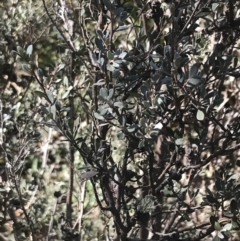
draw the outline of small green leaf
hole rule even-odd
[[[75,139],[77,133],[80,126],[80,117],[76,117],[78,118],[74,120],[73,135]]]
[[[113,60],[114,58],[114,54],[110,51],[108,51],[107,54],[109,60]]]
[[[42,69],[38,68],[38,76],[41,81],[43,78],[43,73]],[[55,83],[56,83],[56,82],[55,81]]]
[[[105,100],[108,96],[108,89],[106,88],[101,88],[100,91],[100,96],[102,96]]]
[[[114,15],[119,16],[123,13],[124,9],[125,8],[120,7],[118,8],[114,11]]]
[[[128,53],[126,52],[122,52],[118,57],[118,58],[123,59],[127,56]]]
[[[33,51],[33,45],[30,45],[28,46],[26,51],[27,55],[31,56]]]
[[[120,140],[124,140],[125,138],[125,134],[121,132],[122,133],[118,133],[117,136],[117,138]]]
[[[182,60],[182,57],[178,57],[174,62],[176,68],[182,67],[181,66]]]
[[[215,12],[215,11],[218,7],[220,4],[218,3],[213,3],[212,6],[212,11]]]
[[[197,120],[201,121],[204,120],[205,114],[204,116],[204,112],[199,109],[198,108],[197,115]]]
[[[124,115],[120,115],[118,118],[118,121],[120,125],[125,126],[126,122],[126,117]]]
[[[31,69],[30,65],[26,64],[22,64],[22,67],[25,72],[31,75]]]
[[[83,7],[80,12],[80,15],[81,17],[85,15],[85,9]]]
[[[213,237],[212,241],[221,241],[221,240],[218,236],[218,234]]]
[[[47,126],[47,127],[52,128],[57,131],[60,132],[60,129],[56,126],[57,125],[50,122],[43,122],[41,123]]]
[[[108,94],[107,100],[111,100],[113,96],[114,92],[114,89],[112,88],[110,89],[109,90],[109,96]]]
[[[143,104],[144,108],[149,109],[151,105],[150,105],[149,101],[143,101]]]
[[[42,98],[42,97],[45,98],[46,98],[46,96],[43,92],[39,91],[34,91],[34,93],[38,96]]]
[[[46,89],[46,93],[48,97],[48,99],[51,103],[52,105],[54,103],[54,99],[53,92],[52,91],[48,89],[47,91]]]
[[[95,176],[100,172],[96,171],[89,171],[87,172],[81,173],[80,177],[82,181],[83,180],[88,180]]]
[[[94,117],[99,120],[105,120],[103,116],[96,112],[94,112]]]
[[[142,85],[140,88],[142,94],[145,95],[148,93],[149,89],[146,85]]]
[[[145,138],[144,137],[144,135],[139,131],[135,133],[135,136],[139,139]]]
[[[115,69],[113,65],[111,64],[107,64],[107,70],[111,72],[113,72]]]
[[[110,0],[103,0],[103,2],[107,9],[111,12],[113,12],[115,9],[114,5],[112,4]]]
[[[24,58],[25,55],[26,57],[26,55],[23,49],[21,48],[23,47],[17,46],[17,51],[18,55]]]
[[[98,82],[92,85],[94,86],[100,86],[105,84],[105,80],[103,79],[101,79],[97,81]]]
[[[123,22],[128,18],[129,14],[125,11],[123,11],[122,13],[121,11],[120,17],[120,21]]]
[[[115,101],[114,106],[120,108],[121,110],[124,106],[123,102],[116,102]]]
[[[161,75],[158,73],[155,74],[151,77],[153,81],[158,81],[160,79]]]
[[[182,138],[177,139],[175,140],[175,144],[180,146],[184,144],[184,139]]]
[[[237,159],[236,164],[239,168],[240,166],[240,159]]]
[[[220,232],[218,232],[218,236],[220,239],[224,239],[224,235]]]
[[[136,131],[138,127],[138,125],[134,124],[132,126],[131,124],[128,128],[127,126],[127,131],[131,133],[132,132]]]
[[[163,84],[170,85],[172,82],[172,78],[170,77],[166,77],[162,79],[161,82]]]
[[[50,113],[52,113],[52,119],[55,120],[56,118],[56,105],[54,104],[50,106]]]
[[[56,71],[58,72],[63,69],[64,69],[66,65],[62,63],[57,66],[57,70]]]
[[[57,79],[53,82],[57,84],[58,83],[62,82],[62,79]]]
[[[231,180],[239,180],[240,177],[238,173],[237,173],[235,174],[234,174],[228,178],[227,182],[229,182]]]
[[[234,66],[232,67],[236,68],[238,64],[238,57],[234,57]]]
[[[156,69],[160,68],[152,61],[151,60],[150,65],[151,67],[156,70]]]
[[[195,16],[195,18],[199,18],[204,17],[210,14],[211,12],[212,11],[208,8],[203,8],[202,7],[201,12],[197,13]]]
[[[21,46],[17,46],[17,52],[19,53],[23,52],[23,50]]]
[[[202,81],[200,77],[195,77],[193,78],[192,76],[190,79],[189,77],[187,84],[188,82],[188,85],[192,86],[196,86],[200,85]]]
[[[105,105],[101,106],[100,106],[98,110],[100,115],[105,116],[103,115],[107,114],[109,108],[107,104],[107,106]]]
[[[128,29],[133,25],[130,24],[128,25],[118,26],[115,30],[115,32],[124,31]]]
[[[232,229],[238,229],[239,231],[240,225],[240,224],[238,220],[238,218],[233,218],[232,221],[231,225],[232,223]]]
[[[232,223],[227,223],[222,229],[222,231],[230,231],[232,228]]]
[[[69,86],[66,92],[63,94],[62,99],[64,99],[68,97],[70,93],[73,88],[73,86]]]
[[[139,124],[141,128],[146,128],[148,126],[147,119],[143,117],[143,118],[140,119]]]
[[[199,65],[200,64],[197,63],[193,64],[190,70],[189,77],[191,78],[196,76],[198,72],[199,66]]]
[[[214,225],[215,230],[220,231],[221,229],[221,225],[217,222],[215,222]]]
[[[101,40],[98,38],[96,38],[95,41],[97,47],[100,51],[104,51],[105,49],[103,45],[102,40]]]
[[[154,129],[158,129],[161,130],[163,126],[164,125],[160,122],[154,126]]]
[[[103,34],[102,30],[98,29],[96,32],[98,36],[102,39],[103,39]]]

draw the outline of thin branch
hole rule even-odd
[[[53,130],[52,128],[49,128],[48,137],[46,142],[44,146],[42,147],[43,151],[43,155],[42,166],[42,170],[44,170],[46,166],[48,158],[48,154],[49,144],[51,141]]]
[[[78,219],[79,227],[79,234],[81,234],[82,228],[82,220],[84,208],[84,203],[85,191],[86,181],[84,181],[81,186],[80,193],[79,208],[79,221]],[[79,235],[79,241],[81,241],[81,235]]]
[[[57,204],[57,200],[56,200],[51,213],[51,216],[49,224],[47,236],[46,237],[46,241],[50,240],[49,239],[50,234],[53,224],[53,219],[56,212]]]
[[[46,5],[46,4],[45,0],[42,0],[45,11],[47,14],[47,15],[52,23],[56,28],[59,33],[64,40],[65,44],[66,42],[69,48],[73,53],[77,53],[77,51],[74,46],[72,41],[70,39],[68,40],[56,23],[51,16]],[[80,61],[84,64],[87,70],[90,77],[92,78],[91,72],[90,72],[86,63],[82,57],[78,54],[77,56]]]
[[[71,52],[76,52],[76,51],[72,42],[66,38],[66,37],[63,33],[62,31],[55,22],[50,14],[46,5],[46,4],[45,0],[42,0],[45,11],[47,14],[49,18],[52,23],[56,28],[61,36],[68,45],[68,47],[73,51]]]
[[[0,240],[2,241],[11,241],[11,240],[7,238],[2,234],[0,232]],[[1,240],[1,239],[2,239],[3,240]]]
[[[199,0],[199,1],[191,15],[187,22],[183,28],[179,35],[179,39],[180,37],[186,29],[190,23],[193,19],[195,14],[201,3],[201,0]]]
[[[172,214],[164,228],[163,233],[167,233],[170,229],[174,223],[176,219],[177,215],[178,217],[178,212],[176,212],[172,213]],[[176,207],[177,210],[179,206],[177,202]]]
[[[165,175],[170,168],[174,162],[177,156],[177,154],[175,150],[171,157],[170,161],[166,167],[162,172],[159,177],[158,180],[162,180]],[[161,190],[165,183],[166,182],[161,182],[155,190],[156,193]]]
[[[24,205],[24,203],[21,191],[16,179],[16,177],[13,178],[14,184],[14,185],[18,194],[19,199],[21,206],[22,209],[28,225],[30,229],[32,236],[32,240],[34,241],[38,241],[35,238],[35,234],[33,226],[29,216]]]

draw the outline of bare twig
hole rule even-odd
[[[33,226],[32,221],[31,221],[29,216],[24,205],[24,203],[21,191],[18,183],[17,182],[16,178],[15,177],[13,178],[14,184],[14,185],[18,194],[19,199],[21,206],[22,209],[27,222],[30,229],[32,235],[32,239],[33,241],[37,241],[35,237],[35,234]]]
[[[42,0],[45,11],[47,14],[49,18],[52,23],[56,28],[61,36],[68,45],[69,48],[74,52],[76,52],[75,48],[72,42],[68,39],[66,37],[63,33],[62,31],[55,22],[50,14],[46,5],[46,4],[45,0]]]
[[[11,241],[11,240],[7,238],[2,234],[0,232],[0,241]]]
[[[47,140],[45,144],[42,148],[43,152],[42,168],[44,170],[46,166],[48,158],[48,154],[49,144],[51,141],[53,130],[52,128],[49,128],[48,136]]]
[[[48,232],[46,237],[46,241],[48,241],[50,236],[51,228],[52,230],[53,220],[56,210],[57,206],[57,200],[56,200],[51,213],[51,217],[49,223]]]
[[[85,191],[86,181],[82,181],[81,184],[79,192],[79,211],[78,218],[73,228],[74,230],[74,228],[78,223],[79,237],[79,241],[81,241],[81,235],[83,216],[84,207],[84,203]]]
[[[180,33],[179,36],[181,36],[184,32],[190,23],[193,19],[195,14],[199,7],[202,1],[200,0],[199,1],[191,15],[187,22]]]

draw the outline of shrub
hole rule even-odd
[[[1,132],[1,229],[6,232],[0,238],[6,241],[8,236],[20,240],[113,240],[129,241],[142,240],[238,240],[239,222],[239,151],[240,147],[238,86],[239,70],[239,21],[236,10],[239,5],[238,1],[160,1],[154,0],[146,1],[60,1],[54,4],[49,1],[3,3],[1,28],[4,38],[1,43]]]

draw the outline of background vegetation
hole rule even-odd
[[[240,205],[239,176],[240,132],[239,39],[240,33],[239,2],[234,0],[198,0],[147,1],[97,0],[40,0],[11,0],[0,2],[1,21],[0,26],[0,175],[0,240],[104,240],[108,241],[167,240],[191,241],[196,240],[239,240],[239,211]]]

